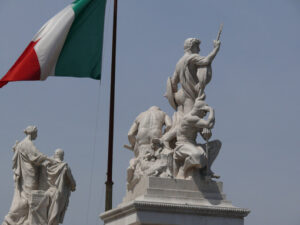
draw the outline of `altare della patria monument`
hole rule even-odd
[[[212,78],[212,63],[221,47],[220,36],[222,29],[221,25],[217,38],[213,43],[213,50],[206,56],[199,56],[201,40],[194,38],[189,38],[185,40],[183,45],[184,53],[177,63],[173,75],[167,79],[165,93],[166,101],[174,110],[173,115],[169,115],[156,106],[152,106],[138,115],[129,130],[128,135],[129,144],[123,145],[133,153],[127,169],[127,190],[122,202],[115,208],[102,213],[100,217],[106,225],[244,225],[244,218],[249,214],[250,210],[234,206],[226,197],[223,191],[223,184],[220,180],[221,171],[213,171],[213,164],[222,148],[222,141],[212,139],[215,122],[215,111],[207,100],[206,89]],[[24,130],[25,138],[21,141],[17,141],[13,148],[13,173],[15,189],[11,207],[2,224],[3,225],[57,225],[63,223],[64,216],[67,210],[71,194],[76,188],[76,182],[68,165],[64,160],[64,151],[60,149],[55,150],[53,157],[46,156],[37,149],[33,142],[37,137],[37,127],[29,126]]]
[[[184,41],[184,53],[177,63],[173,75],[167,79],[165,98],[174,110],[172,117],[156,106],[152,106],[138,115],[129,130],[128,135],[129,144],[123,146],[133,152],[133,157],[130,161],[127,171],[127,191],[122,203],[113,209],[99,215],[106,225],[221,225],[244,225],[244,218],[249,214],[250,210],[233,206],[223,192],[223,183],[219,181],[221,172],[212,170],[212,166],[218,154],[222,149],[222,144],[220,140],[211,140],[215,121],[215,113],[213,107],[209,105],[205,91],[212,78],[212,63],[220,48],[221,43],[219,39],[222,29],[222,24],[217,38],[213,43],[213,50],[205,57],[199,55],[201,41],[196,38],[189,38]],[[198,133],[204,141],[198,142]]]

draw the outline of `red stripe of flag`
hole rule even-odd
[[[32,41],[25,50],[12,67],[7,73],[0,81],[0,88],[7,84],[9,82],[14,81],[35,80],[40,80],[40,67],[37,55],[33,47],[37,44],[38,40],[34,42]]]

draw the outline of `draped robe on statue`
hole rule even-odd
[[[63,223],[64,216],[68,206],[71,191],[74,191],[76,184],[69,167],[67,163],[61,161],[57,162],[57,163],[47,167],[48,183],[50,186],[48,192],[51,202],[48,211],[48,225],[58,225],[59,223]]]
[[[40,153],[31,140],[27,136],[24,140],[17,144],[14,148],[15,152],[13,158],[13,168],[15,185],[13,201],[9,212],[5,218],[3,225],[29,225],[29,207],[31,194],[32,190],[38,190],[38,166],[47,158],[44,154]]]
[[[182,86],[183,91],[186,97],[195,100],[198,96],[200,89],[205,87],[205,85],[209,83],[211,79],[212,75],[212,71],[211,64],[207,64],[206,59],[206,58],[197,54],[192,54],[188,55],[184,55],[180,61],[179,60],[179,65],[178,74],[180,83]]]

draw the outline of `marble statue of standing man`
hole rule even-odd
[[[2,225],[29,225],[29,204],[32,190],[38,190],[38,168],[43,162],[48,161],[54,161],[45,155],[40,152],[35,146],[33,142],[37,136],[37,126],[28,126],[23,132],[27,135],[21,142],[17,142],[13,149],[14,153],[13,160],[13,167],[15,186],[14,195],[12,203],[9,212],[6,216]]]
[[[214,48],[210,54],[205,57],[199,55],[200,50],[200,46],[201,40],[194,38],[187,38],[184,43],[184,54],[179,60],[176,65],[174,73],[172,77],[168,79],[167,84],[167,91],[165,95],[168,98],[169,102],[174,109],[182,112],[185,114],[189,112],[192,108],[194,104],[196,98],[199,97],[203,100],[205,99],[204,89],[211,79],[212,75],[212,71],[211,64],[213,60],[218,52],[221,44],[219,40],[214,40]],[[177,84],[180,83],[181,89],[178,90]]]
[[[48,181],[50,187],[48,191],[51,201],[48,211],[48,225],[57,225],[63,223],[64,216],[67,209],[71,192],[75,191],[76,187],[76,183],[71,172],[71,170],[66,162],[64,162],[64,151],[61,149],[56,149],[53,159],[57,162],[47,167],[47,171]]]

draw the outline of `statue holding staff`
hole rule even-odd
[[[189,38],[185,40],[184,45],[184,54],[179,60],[176,65],[175,70],[172,77],[167,79],[167,91],[165,95],[169,101],[170,105],[176,110],[183,112],[185,114],[191,110],[196,98],[199,97],[203,100],[206,98],[204,91],[205,87],[210,81],[212,77],[212,71],[211,64],[218,52],[220,48],[221,43],[219,39],[222,29],[222,24],[221,26],[218,35],[217,39],[213,43],[214,48],[211,53],[204,57],[199,55],[200,50],[200,46],[201,40],[194,38]],[[178,84],[182,87],[178,90]]]

